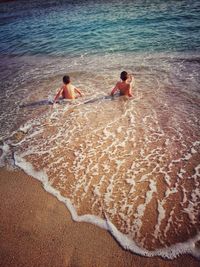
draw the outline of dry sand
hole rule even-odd
[[[11,172],[4,169],[0,169],[0,212],[1,216],[0,223],[0,267],[25,266],[30,267],[34,266],[57,267],[107,267],[105,266],[114,267],[142,267],[151,266],[155,267],[160,266],[167,267],[182,266],[195,267],[200,266],[200,262],[189,255],[181,256],[174,260],[164,260],[160,258],[147,258],[136,255],[123,249],[119,245],[108,232],[88,223],[77,223],[72,220],[70,214],[64,204],[59,202],[56,198],[45,191],[40,182],[28,176],[20,171]]]

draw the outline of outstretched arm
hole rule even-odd
[[[130,97],[134,96],[132,94],[132,90],[135,84],[135,80],[133,76],[134,75],[129,75],[129,85],[128,96]]]
[[[111,92],[111,96],[115,95],[114,94],[118,89],[118,83],[117,83],[114,88],[113,88]]]
[[[128,94],[129,98],[130,97],[134,96],[132,94],[132,87],[133,86],[129,85]]]
[[[63,87],[61,87],[57,93],[53,101],[54,104],[56,101],[62,93],[63,89]]]
[[[81,89],[76,88],[74,89],[80,96],[84,96],[83,95],[80,90]]]

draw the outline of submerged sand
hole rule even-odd
[[[77,223],[72,220],[70,214],[64,204],[60,202],[53,196],[48,193],[42,188],[42,184],[36,180],[20,171],[8,171],[5,169],[0,169],[0,211],[1,216],[0,225],[0,266],[4,267],[21,266],[36,266],[83,267],[90,267],[95,266],[102,267],[111,266],[115,267],[156,266],[170,267],[177,266],[185,266],[196,267],[200,265],[198,260],[189,255],[184,255],[172,260],[165,260],[161,258],[148,258],[139,256],[123,249],[119,245],[108,232],[93,225],[88,223]]]

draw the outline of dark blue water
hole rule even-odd
[[[26,1],[20,0],[0,3],[0,36],[1,40],[0,49],[0,54],[5,55],[64,55],[69,56],[91,54],[125,52],[161,52],[200,51],[200,1],[130,1],[126,0],[122,1],[57,1],[53,0],[47,1],[38,1],[40,0]]]

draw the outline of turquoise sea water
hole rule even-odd
[[[125,52],[182,51],[199,51],[200,47],[200,1],[131,1],[127,0],[123,1],[55,1],[40,1],[36,0],[30,1],[23,1],[19,0],[0,4],[0,35],[1,39],[0,54],[19,55],[79,55],[87,53],[91,54]]]
[[[194,1],[65,1],[24,1],[0,1],[0,166],[6,166],[10,168],[20,168],[42,182],[44,188],[66,204],[74,220],[90,222],[110,231],[123,247],[144,256],[161,256],[171,259],[183,253],[189,253],[200,259],[199,243],[200,239],[200,50],[200,1]],[[62,83],[62,78],[66,73],[70,75],[73,84],[82,90],[84,97],[71,101],[62,101],[53,108],[50,103]],[[133,98],[129,99],[117,96],[113,98],[109,95],[123,69],[135,76],[135,85],[133,89]]]

